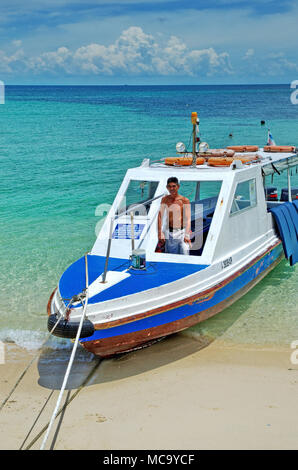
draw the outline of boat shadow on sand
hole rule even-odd
[[[196,353],[210,345],[215,340],[225,338],[227,333],[233,330],[233,325],[241,318],[242,322],[245,314],[253,302],[262,301],[257,298],[267,289],[275,289],[283,281],[286,285],[287,279],[292,277],[293,271],[289,269],[287,262],[283,262],[270,273],[242,298],[216,316],[180,333],[174,334],[142,349],[115,356],[109,359],[101,359],[88,352],[82,346],[78,347],[66,389],[70,390],[85,386],[121,380],[128,377],[132,377],[174,362]],[[72,343],[65,343],[61,349],[54,349],[50,347],[43,349],[38,361],[39,385],[49,389],[60,389],[62,384],[72,348]],[[236,343],[238,338],[233,338]]]
[[[191,355],[208,346],[213,341],[206,337],[201,337],[195,338],[186,336],[184,333],[178,333],[170,336],[141,349],[117,355],[111,358],[102,359],[86,351],[83,347],[79,346],[75,358],[66,388],[69,390],[91,385],[120,380],[131,376],[135,376],[179,360]],[[39,378],[38,382],[40,386],[50,389],[60,389],[62,384],[70,356],[71,348],[61,350],[44,349],[39,358],[38,365]],[[90,379],[84,384],[89,375]]]

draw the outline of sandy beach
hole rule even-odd
[[[196,339],[180,333],[148,348],[130,353],[116,358],[100,361],[80,348],[77,354],[68,388],[62,402],[69,400],[89,375],[87,382],[78,392],[64,411],[58,415],[46,447],[59,450],[174,449],[297,449],[297,408],[298,366],[291,364],[290,357],[292,350],[259,347],[250,345],[238,346],[217,340],[209,342],[206,338]],[[39,449],[44,435],[38,436],[51,417],[59,392],[70,351],[56,351],[43,349],[0,413],[0,449]],[[6,347],[6,363],[1,366],[1,404],[36,352],[29,353],[9,343]]]

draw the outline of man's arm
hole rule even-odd
[[[186,198],[184,198],[183,204],[184,202],[184,207],[185,227],[185,242],[190,243],[191,223],[191,207],[189,199]]]
[[[165,198],[166,197],[162,198],[161,204],[158,216],[158,237],[159,241],[165,241],[165,236],[163,232],[162,231],[162,222],[165,209],[166,205],[165,202]]]

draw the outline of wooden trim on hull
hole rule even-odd
[[[210,308],[188,317],[148,329],[113,337],[106,338],[82,343],[82,346],[88,351],[101,357],[110,357],[117,354],[127,352],[145,346],[150,342],[188,328],[209,318],[215,315],[231,305],[250,290],[272,270],[284,257],[282,253],[271,265],[250,282],[240,289],[234,294],[225,300]]]

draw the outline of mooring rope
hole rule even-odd
[[[88,382],[96,370],[102,362],[103,361],[99,359],[97,363],[80,386],[73,394],[69,399],[59,410],[56,415],[57,418],[66,408]],[[24,450],[29,450],[34,444],[43,434],[48,428],[50,422],[48,422],[27,446]],[[26,441],[27,439],[29,434],[27,434]],[[30,433],[33,428],[33,426],[30,431]],[[23,446],[25,441],[24,441],[22,445]],[[40,412],[39,415],[41,414]]]
[[[22,450],[23,447],[28,438],[41,415],[46,406],[53,394],[54,392],[54,388],[50,393],[44,404],[40,410],[35,420],[27,434],[20,447],[19,450]]]
[[[85,254],[85,265],[86,287],[85,292],[86,296],[85,298],[85,302],[81,318],[76,337],[66,372],[64,378],[63,382],[58,398],[55,408],[48,426],[46,434],[41,445],[40,450],[44,450],[50,432],[58,412],[58,411],[62,398],[64,392],[66,387],[73,363],[80,336],[87,309],[89,295],[88,290],[89,285],[88,274],[88,261],[87,254]]]
[[[40,352],[39,352],[45,345],[53,333],[61,319],[63,318],[63,314],[59,314],[56,322],[51,330],[41,345],[38,349],[38,351],[27,366],[19,377],[7,396],[6,397],[3,401],[0,406],[0,411],[2,410],[9,399],[25,375],[28,370],[37,358],[39,356]],[[62,299],[65,300],[69,300],[69,301],[66,307],[65,312],[68,312],[69,309],[72,304],[76,301],[81,300],[80,293],[79,295],[75,295],[70,299]],[[86,254],[85,256],[85,261],[86,259]]]

